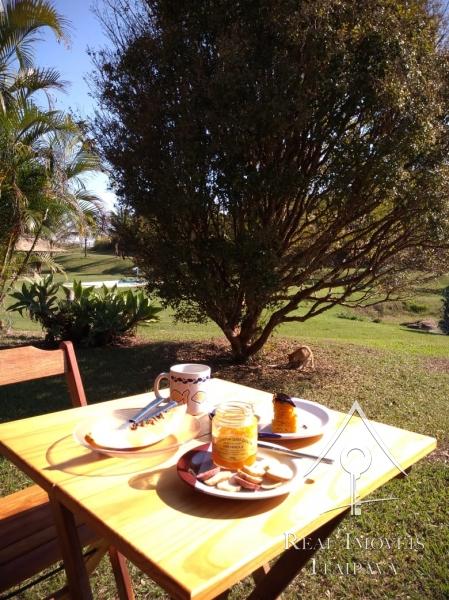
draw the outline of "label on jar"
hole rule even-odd
[[[228,436],[224,437],[220,436],[215,440],[214,446],[218,454],[225,460],[236,462],[244,460],[257,452],[257,442],[253,439],[243,436],[236,435],[234,436]]]
[[[224,427],[219,433],[217,437],[214,436],[214,450],[224,460],[234,462],[243,461],[257,452],[257,437],[254,433],[254,427],[246,427],[241,429],[230,429],[226,432]]]

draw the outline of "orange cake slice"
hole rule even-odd
[[[297,417],[296,406],[289,395],[282,393],[275,393],[273,396],[273,408],[274,414],[272,422],[272,431],[275,433],[295,433],[297,430]]]

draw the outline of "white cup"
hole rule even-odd
[[[154,391],[157,398],[162,398],[159,387],[162,380],[167,379],[169,383],[170,390],[169,397],[180,404],[187,404],[187,413],[194,415],[200,414],[206,410],[205,405],[207,398],[208,386],[211,375],[211,371],[208,366],[200,364],[178,364],[171,367],[169,373],[160,373],[156,378],[154,382]]]

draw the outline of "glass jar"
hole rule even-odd
[[[218,466],[230,469],[239,469],[246,465],[255,463],[257,451],[257,419],[254,413],[252,405],[248,403],[235,401],[221,404],[216,408],[212,423],[212,456],[214,463]]]

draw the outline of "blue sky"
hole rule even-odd
[[[70,21],[70,43],[69,47],[57,42],[50,30],[42,30],[42,40],[36,46],[35,61],[38,66],[53,67],[59,71],[62,79],[70,83],[66,93],[59,93],[54,94],[55,107],[64,110],[71,109],[78,115],[85,117],[92,113],[96,103],[89,95],[89,87],[85,80],[93,69],[91,61],[87,53],[87,47],[97,48],[106,44],[106,40],[102,32],[101,27],[91,10],[92,0],[53,0],[53,4],[61,15]],[[96,174],[86,179],[86,185],[104,200],[107,208],[113,207],[115,197],[113,193],[108,190],[108,177],[103,174]]]

